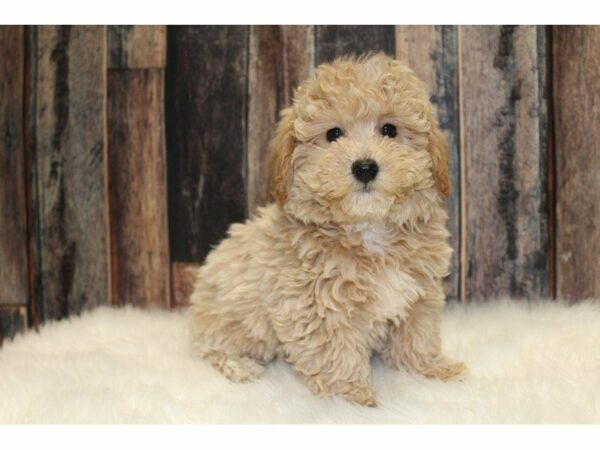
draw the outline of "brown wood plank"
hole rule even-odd
[[[4,341],[12,339],[16,334],[27,331],[27,312],[26,307],[23,306],[19,307],[0,307],[0,347],[2,346]]]
[[[257,206],[265,205],[269,200],[268,145],[281,109],[291,104],[293,89],[308,76],[314,65],[314,26],[252,26],[250,33],[248,97],[248,146],[247,177],[248,213],[251,214]]]
[[[169,268],[166,175],[166,161],[163,106],[164,92],[164,74],[162,69],[135,69],[131,70],[108,70],[108,168],[110,212],[112,304],[131,304],[169,307]]]
[[[22,26],[0,26],[0,305],[11,305],[26,304],[28,300],[28,275],[26,198],[25,161],[25,152],[23,136],[24,54],[24,30]]]
[[[534,298],[547,296],[549,267],[546,183],[547,128],[545,31],[543,27],[527,26],[460,26],[462,119],[463,133],[463,191],[465,207],[463,229],[466,259],[463,274],[465,298],[472,300],[509,295],[516,297]]]
[[[33,29],[31,47],[33,64],[30,90],[32,110],[29,122],[34,180],[34,222],[37,233],[36,251],[40,310],[40,319],[62,318],[92,306],[109,303],[109,288],[107,202],[105,170],[105,117],[106,37],[105,26],[40,26]]]
[[[172,293],[171,291],[172,306],[173,308],[184,307],[189,304],[189,300],[194,288],[195,278],[194,272],[198,270],[201,264],[193,263],[173,263],[171,267]]]
[[[599,231],[600,217],[600,131],[598,127],[600,117],[600,26],[558,26],[553,28],[553,61],[556,174],[556,279],[557,296],[571,301],[600,296],[600,237]]]
[[[456,300],[460,298],[460,193],[460,138],[458,76],[458,53],[457,26],[396,26],[396,57],[405,61],[426,84],[430,93],[430,98],[437,110],[439,123],[447,139],[448,145],[452,191],[446,202],[449,218],[448,225],[451,235],[449,242],[454,251],[451,261],[450,274],[445,283],[446,292],[449,300]]]
[[[352,54],[356,55],[373,51],[377,52],[382,51],[390,55],[395,55],[395,31],[394,26],[388,25],[325,25],[316,27],[316,60],[317,64],[330,61],[337,57]]]
[[[166,69],[166,120],[167,140],[170,250],[172,261],[202,261],[209,250],[223,238],[229,225],[245,218],[247,197],[245,189],[246,159],[246,94],[248,27],[240,26],[168,26],[168,61]]]
[[[117,25],[108,27],[108,68],[164,68],[166,64],[166,26],[148,26]]]

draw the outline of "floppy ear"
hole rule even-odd
[[[449,176],[448,157],[448,149],[446,139],[442,132],[440,130],[435,120],[432,121],[432,127],[429,136],[428,150],[431,156],[432,162],[432,172],[436,189],[442,197],[446,197],[449,195],[451,188],[451,184]]]
[[[278,204],[282,205],[287,199],[291,173],[291,157],[295,146],[294,129],[294,123],[295,115],[292,108],[288,107],[281,111],[281,118],[278,124],[270,144],[270,162],[271,184],[271,194],[273,198]]]

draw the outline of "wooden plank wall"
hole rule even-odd
[[[31,41],[30,120],[28,125],[32,150],[32,164],[35,177],[32,188],[35,192],[33,214],[37,232],[34,236],[38,291],[38,313],[41,320],[60,319],[94,306],[106,303],[109,295],[107,198],[105,118],[106,98],[106,29],[101,26],[40,26],[31,28]]]
[[[553,296],[555,282],[551,230],[552,193],[548,169],[553,163],[548,130],[548,28],[531,26],[470,27],[446,26],[317,26],[301,28],[295,45],[305,47],[305,55],[314,54],[315,65],[343,54],[382,51],[408,61],[430,89],[431,99],[437,108],[440,124],[448,139],[453,192],[447,202],[452,245],[455,249],[452,261],[452,272],[446,281],[446,289],[450,300],[475,301],[507,295],[526,298]],[[279,80],[294,76],[284,64],[285,27],[250,27],[249,64],[247,171],[247,215],[266,199],[267,174],[264,165],[264,154],[277,109],[286,103],[287,86]],[[222,233],[214,235],[206,249],[224,237]],[[303,28],[314,35],[313,43],[304,39]],[[273,73],[271,61],[277,61],[282,71]],[[197,264],[202,261],[205,253],[201,252],[192,258]],[[266,90],[264,86],[278,86],[275,92]]]
[[[449,242],[454,251],[451,261],[450,275],[446,280],[445,287],[449,299],[455,300],[460,298],[460,277],[461,273],[460,260],[460,194],[461,190],[460,179],[460,133],[458,69],[458,26],[396,26],[396,57],[407,62],[426,84],[430,92],[430,99],[437,109],[439,124],[447,137],[452,189],[446,204],[449,217],[448,225],[451,236]]]
[[[112,305],[129,304],[170,307],[170,281],[167,215],[166,168],[166,155],[164,125],[164,68],[166,64],[166,27],[142,26],[108,26],[108,33],[108,160],[108,178],[109,182],[112,300]]]
[[[246,90],[247,52],[249,33],[248,26],[174,26],[168,28],[168,40],[166,78],[166,123],[168,158],[168,191],[170,248],[173,261],[201,261],[212,246],[220,241],[230,223],[243,220],[246,214],[246,165],[245,158],[246,136]]]
[[[269,201],[266,150],[280,109],[290,104],[294,88],[316,65],[344,54],[382,51],[407,61],[426,84],[449,144],[453,191],[447,202],[451,244],[455,249],[446,288],[450,300],[475,301],[506,295],[528,298],[559,296],[573,300],[600,295],[598,245],[600,150],[594,132],[598,114],[600,27],[488,26],[12,26],[0,30],[0,259],[16,263],[0,265],[0,337],[46,320],[63,318],[100,304],[172,307],[184,305],[194,278],[189,273],[224,236],[230,223],[243,220]]]
[[[4,336],[9,336],[22,329],[26,322],[23,318],[22,309],[26,305],[29,294],[27,241],[26,184],[24,137],[23,128],[25,51],[24,26],[1,26],[0,31],[0,343]]]
[[[314,40],[315,26],[250,26],[248,82],[248,105],[247,180],[247,213],[251,214],[257,207],[265,205],[269,200],[268,147],[272,132],[278,120],[281,109],[291,104],[293,91],[309,74],[314,67]]]
[[[547,156],[546,39],[544,29],[533,26],[465,26],[460,29],[461,55],[461,87],[463,130],[462,154],[464,159],[463,166],[463,268],[466,272],[463,281],[464,297],[475,300],[507,295],[530,298],[547,296],[549,289],[548,235],[546,182]]]
[[[600,121],[600,27],[596,26],[577,27],[573,26],[553,26],[553,91],[555,118],[554,132],[556,147],[555,185],[556,203],[556,254],[557,296],[573,300],[600,296],[600,238],[599,234],[600,214],[600,129],[598,125]]]

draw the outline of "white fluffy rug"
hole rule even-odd
[[[69,321],[47,324],[40,332],[20,336],[0,349],[0,422],[5,423],[189,423],[351,423],[583,423],[600,423],[600,302],[586,302],[570,307],[554,302],[535,303],[499,301],[480,305],[452,305],[447,308],[443,325],[444,346],[447,353],[466,362],[471,370],[465,381],[445,383],[387,369],[377,360],[373,361],[375,386],[378,393],[379,408],[358,407],[339,399],[322,400],[314,397],[285,363],[279,362],[270,365],[259,382],[234,385],[203,362],[189,357],[184,316],[179,312],[148,311],[102,308]]]

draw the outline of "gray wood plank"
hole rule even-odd
[[[395,55],[395,30],[394,26],[382,25],[342,25],[325,25],[316,27],[316,63],[319,64],[335,59],[337,57],[352,54],[356,55],[368,52],[375,52],[382,51],[390,55]]]
[[[600,120],[600,26],[558,26],[553,28],[553,61],[556,174],[555,192],[556,198],[556,282],[557,297],[573,301],[600,296],[600,236],[599,232],[600,216],[600,130],[598,126]]]
[[[230,223],[244,221],[246,213],[246,100],[248,27],[238,26],[168,26],[168,61],[166,69],[166,119],[167,141],[170,249],[172,261],[201,262],[209,250],[223,238]]]
[[[28,274],[26,197],[25,160],[25,152],[23,135],[24,53],[24,31],[22,26],[0,26],[0,305],[15,305],[26,304],[28,300]]]
[[[293,91],[309,74],[314,65],[314,26],[252,26],[250,32],[248,98],[248,146],[247,177],[248,213],[252,214],[256,207],[264,205],[269,201],[268,147],[281,109],[291,104]]]
[[[460,125],[458,81],[458,38],[457,26],[427,26],[396,26],[396,57],[405,61],[426,84],[429,90],[431,101],[436,108],[440,127],[447,138],[449,155],[449,166],[452,190],[446,201],[446,206],[449,216],[448,225],[451,235],[449,242],[454,251],[451,260],[450,274],[445,281],[445,289],[449,300],[456,300],[460,299],[460,177]]]
[[[460,28],[462,118],[463,136],[462,145],[464,210],[463,215],[463,252],[465,269],[462,273],[465,298],[473,301],[507,295],[528,298],[544,297],[548,295],[549,277],[547,178],[547,121],[545,31],[543,27],[527,26],[465,26]]]
[[[106,32],[103,26],[40,26],[33,29],[31,47],[33,64],[30,91],[32,109],[29,122],[34,180],[34,220],[37,233],[36,260],[39,311],[40,319],[59,319],[97,305],[109,303],[108,235],[105,166],[105,122]]]

